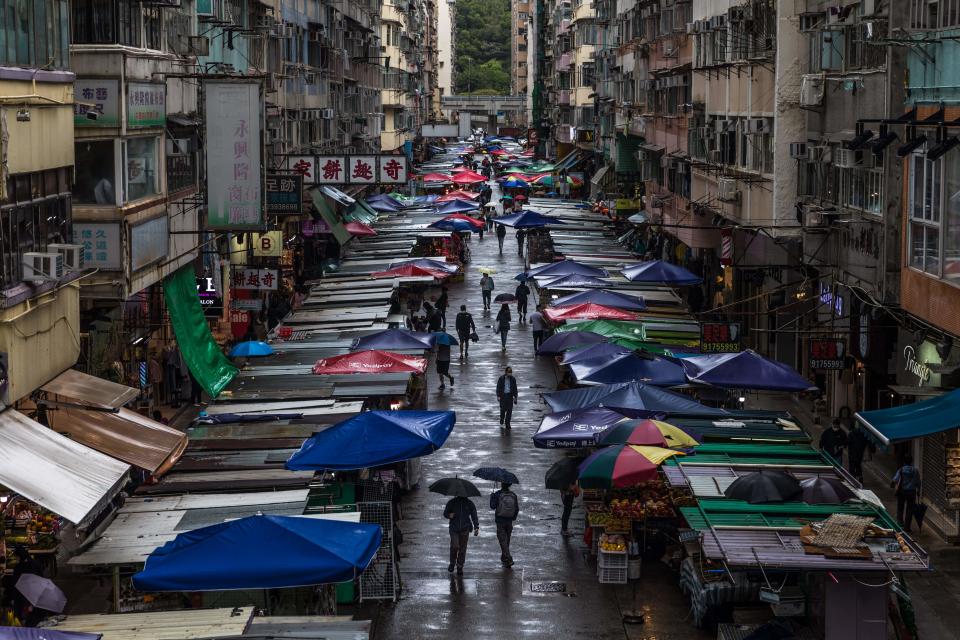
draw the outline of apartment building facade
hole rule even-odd
[[[529,57],[533,3],[524,1],[511,2],[511,60],[510,67],[511,95],[524,95],[528,94]],[[518,114],[518,126],[526,125],[526,113]]]

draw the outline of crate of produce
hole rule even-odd
[[[598,581],[602,584],[626,584],[627,582],[628,568],[625,566],[621,568],[614,568],[600,567],[598,573]]]
[[[615,552],[605,551],[601,549],[599,555],[598,563],[601,568],[624,568],[628,567],[628,557],[626,552]]]

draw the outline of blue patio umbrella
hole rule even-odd
[[[379,212],[396,212],[402,210],[403,207],[395,201],[391,203],[386,200],[367,200],[366,203],[372,209]]]
[[[382,533],[380,525],[301,517],[270,515],[254,515],[182,533],[150,554],[143,570],[132,577],[136,589],[149,592],[176,591],[214,591],[250,589],[286,588],[351,581],[367,567],[379,549]]]
[[[427,258],[415,258],[411,259],[398,261],[389,264],[388,268],[392,269],[398,267],[405,265],[412,265],[428,269],[444,271],[451,273],[455,273],[459,267],[455,264],[440,260],[435,260]]]
[[[440,197],[435,194],[429,194],[427,195],[415,196],[413,200],[414,203],[419,205],[428,204],[432,204]]]
[[[667,387],[681,385],[687,382],[682,367],[671,360],[660,357],[645,357],[632,353],[609,357],[603,357],[579,361],[571,364],[570,368],[576,380],[582,384],[596,385],[630,381],[635,380],[654,385]]]
[[[451,411],[369,411],[357,415],[312,436],[285,462],[288,470],[354,470],[390,464],[430,454],[442,446],[452,431],[456,421],[456,414]]]
[[[625,266],[622,270],[624,277],[630,281],[654,283],[678,286],[696,285],[702,283],[702,278],[682,267],[660,260],[654,260]]]
[[[606,277],[608,274],[604,269],[591,266],[574,260],[566,259],[561,261],[555,262],[528,270],[527,275],[540,277],[545,276],[556,276],[579,275],[597,277]]]
[[[600,406],[620,412],[631,417],[650,417],[671,412],[679,412],[700,415],[725,415],[726,411],[705,406],[683,395],[662,389],[656,386],[635,381],[610,384],[553,392],[542,396],[553,412],[595,406]]]
[[[555,289],[593,287],[603,287],[610,286],[610,283],[594,276],[575,274],[570,274],[557,277],[550,276],[540,281],[540,286],[544,288]]]
[[[788,365],[765,357],[752,350],[747,350],[738,353],[714,354],[694,356],[680,360],[687,377],[692,382],[727,388],[797,392],[813,389],[813,385]]]
[[[436,344],[442,345],[455,346],[459,344],[458,340],[450,334],[445,332],[434,332],[431,334],[434,338]]]
[[[230,357],[256,357],[272,355],[274,351],[270,345],[261,341],[248,341],[239,343],[232,348],[229,354]]]
[[[587,303],[600,304],[625,310],[642,311],[646,309],[646,305],[641,297],[602,289],[594,289],[567,295],[551,302],[550,306],[556,307]]]
[[[609,342],[599,342],[583,346],[579,346],[566,351],[560,363],[562,365],[568,365],[586,360],[593,360],[599,358],[610,358],[627,354],[634,352],[630,348]]]
[[[351,346],[351,350],[423,350],[430,349],[434,343],[434,337],[429,333],[411,331],[399,328],[392,328],[373,333],[356,339]]]
[[[532,228],[541,227],[549,225],[560,225],[565,223],[556,218],[549,216],[530,210],[525,210],[520,212],[505,216],[500,217],[493,219],[494,223],[516,228]]]
[[[479,208],[479,203],[457,199],[442,203],[437,208],[437,212],[441,214],[447,214],[470,211],[473,211]]]
[[[596,446],[596,436],[609,427],[625,419],[624,414],[602,407],[589,407],[580,409],[550,413],[543,416],[537,432],[532,438],[536,448],[575,448]]]
[[[525,181],[514,177],[510,177],[501,184],[505,188],[528,188],[529,184]]]
[[[568,349],[607,341],[606,337],[596,333],[588,331],[569,331],[558,333],[544,340],[536,352],[541,355],[552,355],[561,353]]]
[[[429,225],[430,227],[446,231],[465,232],[473,232],[477,230],[477,227],[468,221],[460,219],[442,219],[434,222]]]

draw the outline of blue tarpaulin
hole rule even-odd
[[[394,328],[381,331],[358,338],[353,343],[350,350],[424,350],[432,348],[435,338],[431,333],[416,332],[398,328]]]
[[[552,413],[544,415],[537,433],[532,437],[536,448],[575,448],[596,446],[596,435],[620,421],[625,419],[624,415],[606,408],[598,407],[588,407],[588,408]]]
[[[592,276],[577,274],[558,276],[553,279],[540,281],[540,287],[547,289],[580,288],[583,287],[601,287],[610,286],[610,283],[599,278]]]
[[[429,454],[441,447],[449,436],[456,422],[456,414],[451,411],[372,411],[359,414],[309,438],[285,463],[288,470],[353,470],[378,466],[406,460]]]
[[[627,382],[561,391],[545,394],[543,398],[553,412],[563,411],[594,406],[612,409],[632,417],[652,417],[663,413],[678,412],[700,415],[723,415],[726,411],[705,406],[683,395],[638,382]]]
[[[856,419],[868,429],[884,446],[949,430],[960,427],[960,388],[943,395],[911,404],[885,409],[857,412]]]
[[[600,289],[594,289],[565,296],[551,302],[549,306],[556,307],[588,303],[599,304],[626,310],[637,311],[642,311],[646,309],[646,305],[641,297]]]
[[[388,268],[392,269],[406,265],[412,265],[428,269],[445,271],[449,273],[455,273],[459,268],[456,264],[450,263],[440,259],[418,258],[414,258],[391,263]]]
[[[400,211],[403,207],[392,199],[388,198],[384,200],[374,200],[370,199],[366,201],[367,206],[376,211],[381,212],[395,212]]]
[[[477,227],[473,224],[466,220],[460,219],[442,219],[429,224],[430,227],[446,231],[467,232],[473,232],[477,231]]]
[[[703,279],[684,268],[661,260],[655,260],[631,265],[625,265],[622,271],[624,277],[631,281],[638,282],[656,283],[679,286],[700,284]]]
[[[597,385],[636,380],[654,385],[667,387],[685,384],[686,380],[682,367],[671,360],[660,357],[647,358],[632,353],[612,357],[608,356],[579,361],[570,365],[571,372],[579,383]]]
[[[470,202],[463,200],[457,199],[442,203],[441,205],[437,207],[437,212],[441,214],[448,214],[462,212],[473,211],[479,208],[479,204],[474,202]]]
[[[568,331],[553,335],[542,343],[536,352],[541,355],[553,355],[575,347],[605,342],[607,338],[597,333],[589,331]]]
[[[540,277],[553,276],[557,277],[571,275],[576,275],[598,277],[606,277],[608,274],[604,269],[581,263],[574,260],[567,259],[538,267],[527,271],[527,276],[536,276]]]
[[[98,633],[91,633],[67,631],[60,631],[48,628],[12,627],[0,626],[0,640],[98,640],[103,637]]]
[[[380,545],[382,533],[380,525],[301,517],[266,515],[255,515],[182,533],[150,554],[142,571],[132,577],[136,589],[147,592],[176,591],[215,591],[245,589],[285,588],[351,581],[370,564]]]
[[[798,392],[812,389],[813,385],[788,365],[765,357],[751,350],[736,353],[713,354],[688,357],[680,360],[688,378],[692,382],[727,388]]]
[[[529,228],[542,227],[548,225],[559,225],[566,224],[557,218],[551,217],[532,210],[526,210],[513,214],[491,219],[494,223],[516,228]]]
[[[633,353],[631,349],[614,343],[602,342],[597,343],[571,349],[565,352],[560,364],[567,365],[587,360],[592,360],[598,358],[608,358]],[[560,336],[569,333],[575,334],[578,332],[565,332],[557,335]]]

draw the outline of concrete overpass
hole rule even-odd
[[[445,111],[454,112],[462,112],[467,111],[473,113],[497,114],[499,112],[512,113],[522,113],[526,111],[527,97],[522,95],[514,96],[451,95],[441,97],[441,108]]]

